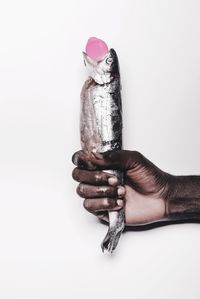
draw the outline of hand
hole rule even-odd
[[[74,179],[80,183],[77,189],[77,193],[84,198],[84,207],[90,212],[102,219],[108,221],[108,211],[121,209],[123,205],[125,209],[125,221],[126,225],[144,224],[157,221],[165,218],[166,214],[166,201],[169,191],[169,183],[171,175],[163,171],[157,167],[140,153],[136,151],[118,150],[116,151],[109,151],[101,154],[97,153],[86,154],[82,151],[76,152],[73,156],[72,161],[77,166],[73,171],[72,175]],[[117,177],[103,171],[103,170],[113,169],[122,171],[124,174],[124,186],[120,186]]]

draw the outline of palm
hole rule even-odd
[[[82,151],[77,152],[73,157],[73,161],[79,167],[74,170],[73,175],[74,179],[80,183],[77,189],[78,194],[85,199],[84,202],[84,207],[90,212],[96,215],[101,219],[108,221],[108,211],[120,209],[121,207],[119,202],[123,204],[122,200],[115,200],[123,197],[125,201],[125,221],[127,225],[144,224],[162,219],[165,215],[165,204],[168,191],[169,174],[165,173],[140,153],[136,151],[117,150],[119,151],[109,151],[103,154],[93,154],[89,156]],[[108,184],[108,179],[112,176],[103,170],[112,169],[122,171],[124,174],[124,187],[117,185],[117,181]],[[119,193],[119,187],[123,189],[123,195]]]
[[[125,215],[126,223],[129,224],[145,223],[149,222],[154,221],[163,217],[165,213],[165,202],[162,194],[164,190],[163,185],[163,179],[160,172],[158,168],[146,159],[143,163],[139,163],[132,168],[126,171],[125,178],[125,187],[126,191],[125,198],[126,203],[125,208]]]
[[[160,197],[160,198],[153,195],[145,195],[138,192],[128,185],[125,185],[126,192],[125,199],[126,202],[125,207],[125,216],[126,224],[129,225],[134,224],[145,223],[158,220],[159,219],[163,217],[164,217],[165,211],[165,204],[164,200]]]

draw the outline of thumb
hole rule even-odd
[[[103,153],[98,153],[93,152],[89,154],[87,154],[82,151],[76,152],[73,157],[73,161],[79,168],[90,169],[88,170],[102,169],[100,170],[107,169],[112,169],[125,171],[126,170],[133,167],[135,163],[139,162],[141,160],[141,156],[142,156],[139,152],[135,151],[121,150],[114,150],[112,151],[107,151]]]
[[[93,157],[91,162],[99,168],[106,169],[115,169],[124,171],[134,166],[134,164],[140,160],[142,155],[138,152],[137,151],[121,150],[113,150],[111,151],[107,151],[103,153],[92,153]]]

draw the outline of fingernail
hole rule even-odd
[[[78,156],[76,152],[72,157],[72,161],[76,166],[78,163]]]
[[[118,181],[117,177],[113,177],[115,176],[108,178],[108,181],[109,185],[113,186],[117,185]]]
[[[103,154],[99,153],[100,152],[95,152],[93,151],[92,153],[95,157],[97,159],[103,159]]]
[[[123,207],[124,203],[122,199],[117,199],[117,205],[121,207]]]
[[[123,196],[125,193],[125,188],[123,186],[119,186],[117,192],[119,196]]]

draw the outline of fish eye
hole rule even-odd
[[[108,64],[111,64],[113,61],[114,60],[110,57],[109,56],[106,60],[107,65]]]

